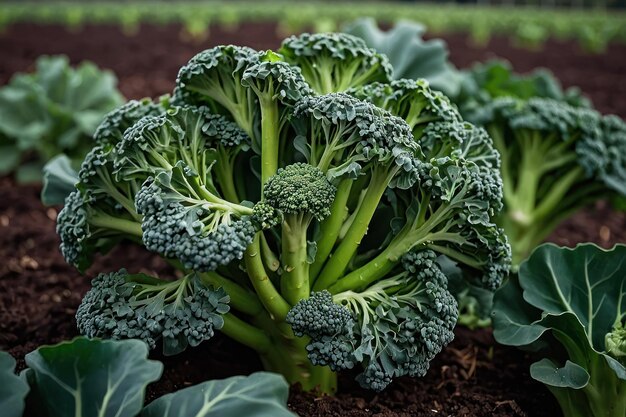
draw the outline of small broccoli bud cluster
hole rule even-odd
[[[165,108],[160,104],[153,103],[151,99],[145,98],[141,100],[131,100],[119,108],[107,114],[95,133],[94,138],[98,145],[116,145],[123,137],[124,131],[145,116],[154,116],[159,115],[165,112]]]
[[[612,331],[606,334],[605,341],[605,348],[607,353],[623,364],[626,364],[626,329],[620,322],[617,325],[613,327]]]
[[[319,221],[330,215],[330,208],[336,193],[336,187],[330,183],[326,176],[319,168],[303,163],[295,163],[284,168],[280,168],[275,175],[269,178],[263,190],[266,202],[284,214],[309,213]]]
[[[57,220],[57,224],[56,231],[59,236],[61,241],[60,248],[65,260],[69,263],[76,266],[81,265],[88,255],[81,243],[89,236],[89,226],[87,218],[87,209],[80,191],[75,190],[66,198],[64,207],[59,213]]]
[[[305,335],[312,339],[307,347],[308,356],[312,363],[330,367],[334,370],[350,369],[357,363],[363,364],[364,371],[356,378],[363,387],[378,390],[384,389],[394,377],[405,375],[422,376],[426,373],[430,362],[454,336],[453,331],[458,315],[457,302],[447,288],[447,279],[438,264],[435,252],[428,250],[410,252],[403,257],[401,263],[403,270],[399,278],[385,279],[360,293],[350,291],[332,296],[328,291],[314,292],[310,298],[301,301],[292,308],[286,319],[297,336]],[[388,293],[390,288],[398,288],[396,293]],[[376,307],[369,305],[375,300]]]
[[[265,230],[270,229],[280,224],[282,220],[282,217],[279,211],[266,202],[258,202],[253,208],[253,214],[251,217],[253,224],[260,230]]]
[[[96,179],[99,170],[106,166],[110,162],[108,157],[109,151],[102,145],[97,145],[86,155],[78,174],[81,184],[92,184]]]
[[[212,271],[237,259],[242,259],[246,248],[251,243],[256,231],[251,218],[247,217],[220,223],[208,229],[201,220],[204,214],[212,215],[211,210],[200,206],[187,207],[177,200],[167,201],[166,193],[159,182],[150,177],[136,195],[135,203],[137,212],[143,216],[142,225],[144,246],[150,250],[181,261],[186,268],[198,271]]]
[[[368,101],[404,119],[413,129],[425,123],[429,126],[434,121],[440,122],[457,123],[463,122],[461,116],[445,95],[438,91],[431,90],[428,81],[424,79],[415,80],[407,79],[392,80],[389,84],[373,83],[349,90],[348,93],[360,99]]]
[[[208,114],[206,110],[204,110],[205,116],[205,122],[202,126],[202,132],[209,137],[217,141],[223,146],[227,148],[232,148],[241,146],[243,150],[247,150],[251,145],[251,140],[247,133],[235,123],[227,119],[225,116],[221,115]]]
[[[327,290],[317,292],[313,292],[310,298],[302,300],[290,310],[286,318],[286,322],[291,325],[294,332],[297,336],[309,335],[314,338],[326,336],[332,336],[342,332],[346,327],[350,327],[353,323],[352,315],[349,310],[342,306],[334,303],[332,296]]]
[[[222,288],[215,290],[206,286],[196,277],[191,275],[174,282],[162,281],[143,275],[130,275],[124,269],[114,273],[100,274],[92,282],[92,288],[85,296],[77,311],[76,316],[79,332],[88,337],[106,337],[116,339],[136,338],[145,341],[151,348],[155,348],[158,340],[162,339],[164,355],[173,355],[185,350],[187,346],[196,346],[214,335],[214,331],[223,327],[223,319],[221,315],[227,313],[229,298]]]

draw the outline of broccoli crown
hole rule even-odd
[[[97,129],[94,135],[94,139],[98,145],[103,145],[108,144],[115,145],[121,140],[126,129],[130,127],[139,120],[146,116],[156,116],[164,113],[165,109],[161,103],[157,104],[147,98],[140,100],[131,100],[122,106],[107,114]]]
[[[314,94],[303,77],[299,68],[282,61],[279,56],[272,52],[268,51],[260,56],[259,62],[249,65],[243,73],[241,81],[242,86],[251,88],[261,97],[266,97],[266,100],[278,101],[286,105],[292,106],[303,97]]]
[[[224,322],[222,315],[229,311],[229,298],[223,289],[214,289],[205,285],[193,274],[176,281],[164,281],[142,274],[130,275],[123,269],[118,272],[98,275],[92,282],[92,286],[83,299],[76,313],[76,318],[79,331],[87,337],[104,337],[116,339],[140,339],[146,342],[151,348],[155,348],[158,341],[162,340],[163,351],[165,355],[174,355],[184,350],[189,346],[195,346],[213,337],[215,331],[221,328]]]
[[[250,217],[237,212],[235,206],[227,206],[220,202],[214,203],[203,200],[192,200],[175,187],[177,183],[192,181],[196,174],[185,169],[180,163],[171,171],[164,171],[155,178],[149,178],[138,192],[135,201],[137,212],[143,216],[142,220],[143,242],[147,249],[181,261],[185,268],[198,271],[212,271],[237,259],[241,259],[247,246],[251,243],[256,230]]]
[[[296,335],[307,335],[312,339],[307,347],[309,358],[315,365],[329,366],[334,370],[351,369],[357,362],[363,366],[363,372],[357,376],[357,381],[364,387],[379,391],[385,388],[393,378],[405,375],[422,376],[426,373],[429,363],[454,336],[453,331],[458,316],[457,303],[447,289],[447,279],[437,264],[437,255],[432,251],[409,252],[404,257],[396,274],[384,279],[359,293],[350,291],[332,296],[329,291],[313,292],[310,298],[301,301],[290,310],[287,320]]]
[[[255,204],[253,208],[252,223],[260,230],[265,230],[273,228],[281,223],[281,213],[269,204],[265,202],[260,202]]]
[[[317,92],[322,94],[333,92],[343,91],[351,87],[377,81],[387,81],[391,78],[392,68],[387,57],[368,47],[363,39],[344,33],[327,33],[311,34],[305,33],[297,36],[292,36],[284,40],[279,52],[284,55],[286,61],[301,68],[307,80]]]
[[[336,187],[329,182],[325,174],[318,168],[305,163],[295,163],[284,168],[280,168],[274,176],[270,177],[263,190],[266,202],[284,214],[294,214],[305,213],[310,214],[320,222],[330,214],[330,208],[336,192]]]

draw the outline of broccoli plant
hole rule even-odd
[[[626,195],[626,123],[615,116],[603,116],[591,109],[575,107],[556,99],[534,97],[526,100],[509,97],[500,97],[483,106],[480,112],[474,115],[474,121],[485,126],[500,153],[505,208],[498,222],[504,229],[511,242],[513,254],[513,264],[517,265],[564,220],[583,207],[600,199],[615,198]]]
[[[626,417],[626,266],[624,262],[626,255],[626,246],[618,245],[608,252],[592,244],[580,245],[573,249],[561,248],[551,244],[541,245],[521,266],[518,277],[514,276],[495,293],[493,319],[495,339],[502,344],[531,348],[542,359],[531,365],[530,373],[533,378],[546,385],[558,401],[565,417]]]
[[[170,354],[209,339],[217,330],[257,351],[267,369],[282,373],[290,382],[300,382],[306,390],[334,391],[337,370],[362,368],[357,378],[362,386],[380,391],[396,377],[424,375],[432,358],[452,339],[458,311],[443,265],[455,265],[466,281],[493,292],[509,268],[510,252],[505,236],[493,220],[501,208],[502,186],[499,177],[499,157],[485,131],[465,122],[443,94],[433,92],[425,81],[390,80],[387,60],[348,34],[325,34],[287,39],[278,53],[224,45],[201,52],[180,70],[172,100],[132,102],[107,117],[95,136],[97,144],[82,164],[76,189],[57,218],[62,251],[69,262],[84,270],[95,256],[122,240],[132,241],[160,255],[182,272],[175,279],[165,280],[122,271],[97,277],[76,316],[80,330],[91,337],[140,338]]]

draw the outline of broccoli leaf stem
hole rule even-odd
[[[290,306],[276,289],[265,270],[261,256],[260,239],[258,232],[251,244],[247,248],[244,257],[246,268],[252,284],[262,303],[265,308],[270,314],[273,320],[280,322],[284,320],[290,308]]]

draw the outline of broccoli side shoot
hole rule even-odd
[[[304,76],[314,90],[319,94],[325,94],[333,92],[341,92],[351,88],[378,81],[386,82],[391,79],[392,68],[387,57],[368,47],[362,39],[345,33],[327,33],[311,34],[305,33],[298,36],[293,36],[284,40],[279,52],[284,55],[286,61],[301,68]]]
[[[204,283],[195,275],[191,274],[174,281],[166,281],[142,274],[128,274],[124,269],[118,272],[98,275],[92,282],[92,287],[85,296],[76,313],[77,324],[80,332],[89,337],[103,337],[117,339],[135,338],[143,340],[153,349],[161,339],[164,355],[174,355],[184,350],[189,346],[196,346],[203,341],[210,339],[224,324],[223,315],[229,311],[229,297],[223,289],[216,289]]]
[[[334,370],[350,369],[359,363],[364,371],[356,377],[361,386],[379,391],[385,388],[393,378],[405,375],[422,376],[426,374],[430,361],[454,338],[453,331],[458,316],[457,303],[447,289],[447,279],[438,266],[435,253],[429,250],[407,253],[398,268],[376,283],[360,291],[346,291],[332,295],[326,290],[313,293],[311,297],[302,301],[291,310],[287,318],[297,336],[307,335],[312,339],[307,346],[309,358],[315,365],[328,365]]]

